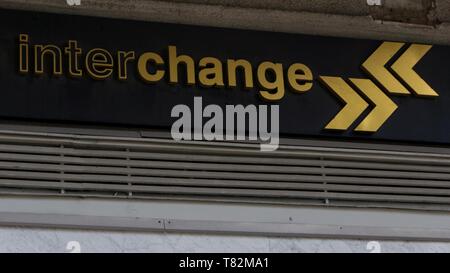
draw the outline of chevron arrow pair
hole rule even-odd
[[[402,80],[417,96],[438,97],[437,92],[430,87],[413,69],[422,57],[431,49],[431,45],[412,44],[392,65],[391,68],[394,74],[389,71],[386,65],[400,50],[406,44],[397,42],[384,42],[377,49],[362,65],[363,69],[391,94],[402,95],[410,95],[409,90],[398,79]],[[369,103],[362,97],[343,79],[339,77],[323,76],[319,76],[325,85],[345,103],[343,109],[327,124],[326,129],[343,130],[347,130],[364,111],[369,107]],[[365,98],[369,100],[375,106],[372,110],[360,124],[355,129],[355,131],[368,132],[376,132],[388,119],[397,109],[397,105],[370,79],[364,79],[350,78],[349,81],[361,91]]]

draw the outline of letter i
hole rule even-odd
[[[28,41],[29,43],[29,38],[27,34],[20,34],[19,41],[19,72],[22,73],[28,73],[29,71],[29,48]]]

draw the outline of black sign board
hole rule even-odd
[[[192,105],[194,96],[201,96],[204,104],[232,105],[267,104],[278,104],[280,108],[280,135],[369,139],[448,144],[450,139],[450,47],[423,44],[328,37],[133,21],[8,10],[0,10],[0,117],[7,118],[99,124],[169,129],[174,120],[171,116],[172,107],[178,104]]]

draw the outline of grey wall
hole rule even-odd
[[[450,44],[450,2],[446,0],[381,0],[383,6],[369,6],[366,0],[298,0],[294,1],[282,0],[246,0],[242,1],[232,0],[165,0],[161,1],[147,0],[124,1],[120,0],[81,0],[81,6],[68,6],[65,0],[0,0],[0,7],[89,15],[119,18],[226,27],[312,34],[380,39],[386,39],[445,44]]]

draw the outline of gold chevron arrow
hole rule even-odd
[[[376,132],[386,121],[394,112],[397,108],[397,106],[390,98],[385,95],[383,91],[376,86],[371,80],[365,79],[357,79],[351,78],[350,81],[354,83],[367,97],[370,100],[375,104],[374,108],[367,116],[357,127],[354,131]]]
[[[390,59],[404,46],[404,43],[394,42],[383,42],[376,50],[362,65],[366,72],[372,76],[391,93],[396,94],[410,94],[410,92],[389,72],[385,66]]]
[[[392,66],[392,68],[397,75],[406,82],[409,86],[417,95],[422,96],[440,96],[412,69],[424,55],[431,49],[432,45],[427,45],[413,44],[408,48]]]
[[[345,130],[359,117],[368,106],[368,103],[358,95],[358,93],[351,88],[342,78],[338,77],[320,76],[320,79],[326,84],[328,88],[336,94],[346,104],[338,114],[327,124],[326,129]]]

